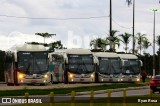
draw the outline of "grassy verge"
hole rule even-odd
[[[143,85],[135,84],[117,84],[107,85],[105,84],[103,85],[98,86],[86,87],[70,88],[64,88],[48,89],[30,89],[14,90],[6,90],[0,91],[0,95],[1,97],[4,96],[23,96],[27,91],[29,94],[30,95],[46,95],[50,93],[50,92],[54,92],[56,94],[66,94],[72,92],[70,91],[81,92],[93,90],[95,91],[100,90],[112,89],[121,88],[136,87],[142,86]]]

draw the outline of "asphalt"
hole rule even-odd
[[[122,88],[114,89],[110,89],[110,92],[117,92],[127,90],[136,90],[143,89],[147,89],[151,88],[147,85],[145,86],[140,87],[136,87]],[[99,91],[94,91],[94,94],[99,94],[108,93],[108,90],[97,90]],[[91,93],[91,91],[87,91],[83,92],[76,92],[76,95],[86,95]],[[71,95],[71,93],[67,93],[69,94],[63,94],[66,95]]]

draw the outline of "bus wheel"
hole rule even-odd
[[[47,84],[41,83],[40,82],[40,86],[45,86]]]
[[[51,74],[51,84],[53,84],[53,76]]]
[[[64,77],[64,84],[68,84],[68,74],[65,74]]]
[[[14,86],[14,84],[12,83],[7,83],[7,86]]]
[[[15,84],[15,86],[19,86],[21,84]]]
[[[95,83],[98,83],[99,81],[98,73],[95,73]]]

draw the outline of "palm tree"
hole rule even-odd
[[[129,7],[132,3],[132,1],[133,1],[133,33],[132,31],[133,35],[132,33],[133,41],[133,47],[132,52],[134,55],[135,49],[135,38],[134,40],[135,36],[134,32],[135,24],[134,26],[135,22],[135,0],[130,0],[126,0],[126,1],[128,4]]]
[[[138,41],[139,48],[140,52],[140,56],[141,54],[143,42],[148,38],[144,37],[147,35],[145,34],[137,33],[137,37],[136,38]]]
[[[99,48],[103,50],[106,50],[106,46],[109,45],[108,41],[105,41],[107,40],[100,38],[96,38],[98,39],[91,40],[90,45],[91,49],[93,45],[93,49],[99,49]]]
[[[128,45],[130,40],[131,34],[125,32],[125,34],[118,35],[121,37],[121,40],[125,45],[126,54],[127,52]]]
[[[116,35],[116,33],[119,31],[115,30],[112,30],[111,33],[107,38],[108,41],[109,39],[110,43],[110,51],[113,51],[111,52],[115,51],[115,47],[117,44],[119,48],[120,42],[119,44],[119,39]]]
[[[47,33],[36,33],[36,35],[38,35],[44,38],[44,45],[45,43],[45,38],[49,38],[53,36],[56,36],[56,34],[50,34],[46,32]]]
[[[150,45],[151,47],[151,44],[147,38],[143,41],[143,42],[142,46],[144,50],[148,49],[149,47]]]
[[[144,51],[149,48],[150,45],[151,47],[151,44],[147,38],[143,41],[142,48],[143,46]],[[147,70],[147,60],[146,59],[148,55],[146,55],[148,54],[144,52],[144,67],[146,72]]]
[[[156,41],[156,43],[159,47],[159,52],[160,50],[160,35],[158,35]]]

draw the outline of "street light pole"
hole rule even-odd
[[[112,36],[112,0],[110,0],[110,36]],[[110,50],[114,49],[112,47],[111,40],[110,42]]]
[[[134,55],[135,51],[135,36],[134,38],[135,33],[134,35],[135,29],[135,0],[133,0],[133,33],[132,31],[133,35],[132,34],[133,38],[133,50],[132,52]]]
[[[156,13],[157,9],[152,9],[153,13],[154,11],[154,15],[153,28],[153,76],[155,76],[155,11]]]

